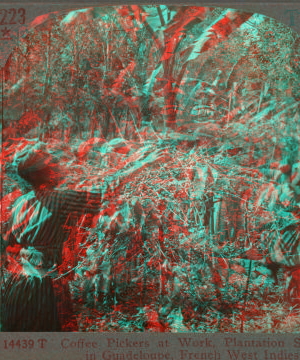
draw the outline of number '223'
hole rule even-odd
[[[25,10],[24,8],[20,8],[17,10],[13,8],[12,8],[8,10],[4,9],[0,10],[0,25],[8,25],[21,24],[25,24]]]

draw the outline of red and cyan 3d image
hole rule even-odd
[[[35,19],[9,56],[1,75],[2,124],[1,180],[1,331],[51,331],[120,332],[277,333],[300,332],[300,160],[299,150],[300,114],[300,37],[291,28],[263,15],[219,7],[127,5],[87,8],[46,14]]]

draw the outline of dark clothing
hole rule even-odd
[[[27,331],[31,332],[38,331],[61,331],[62,326],[59,320],[57,308],[56,304],[57,302],[55,295],[53,283],[51,277],[46,277],[42,279],[34,276],[29,276],[21,274],[15,274],[11,272],[6,282],[2,315],[2,331]]]
[[[25,248],[32,246],[43,253],[45,261],[50,268],[54,263],[61,263],[62,247],[68,231],[68,225],[72,219],[80,216],[86,212],[96,215],[99,211],[101,200],[101,195],[92,193],[71,191],[60,191],[55,190],[51,191],[33,191],[19,198],[14,205],[9,226],[9,230],[4,239],[10,243],[15,240]]]
[[[72,310],[72,304],[67,282],[62,278],[57,279],[59,273],[50,272],[50,268],[61,265],[63,244],[68,237],[68,224],[70,220],[82,215],[87,211],[95,215],[100,212],[101,195],[92,193],[71,191],[33,191],[19,198],[14,205],[8,231],[4,238],[8,243],[7,250],[15,248],[22,249],[17,253],[8,253],[9,265],[7,271],[8,276],[5,285],[2,313],[2,331],[77,331],[75,317]]]

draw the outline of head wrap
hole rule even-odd
[[[27,148],[28,149],[24,149],[21,153],[15,155],[14,163],[17,168],[18,175],[34,187],[38,187],[42,186],[51,187],[55,186],[60,175],[59,166],[57,162],[52,155],[42,150],[33,147]]]

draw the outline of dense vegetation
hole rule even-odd
[[[78,220],[66,243],[61,275],[68,276],[82,331],[179,331],[286,332],[298,330],[299,324],[291,297],[295,297],[295,285],[286,274],[287,263],[268,247],[269,235],[292,226],[298,230],[298,198],[299,194],[298,153],[299,94],[298,36],[288,28],[265,16],[215,8],[158,6],[123,6],[85,9],[62,14],[52,14],[36,19],[31,30],[10,56],[6,69],[4,121],[4,227],[14,198],[28,190],[14,172],[14,155],[28,145],[46,149],[59,158],[69,171],[64,187],[100,191],[107,197],[101,213],[94,220],[86,216]],[[277,283],[265,261],[266,255],[281,266]],[[128,170],[140,169],[128,177]]]

